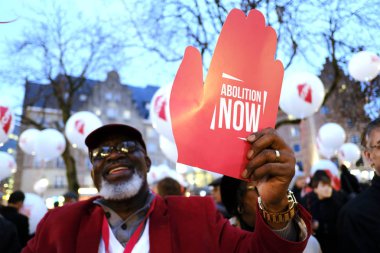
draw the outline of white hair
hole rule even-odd
[[[143,184],[143,178],[138,173],[134,173],[131,179],[130,180],[118,183],[112,184],[102,179],[101,184],[101,186],[99,194],[104,198],[108,200],[119,200],[128,199],[134,196],[138,193],[141,188]]]

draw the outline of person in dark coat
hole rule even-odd
[[[355,197],[360,191],[360,185],[358,180],[355,176],[351,174],[347,167],[343,164],[340,167],[341,173],[340,177],[341,183],[341,190],[343,191],[351,198]]]
[[[312,215],[312,226],[314,234],[321,246],[322,252],[327,253],[333,253],[337,252],[338,243],[337,240],[338,238],[336,226],[339,210],[342,208],[346,201],[345,194],[334,190],[331,183],[331,179],[324,170],[317,170],[314,174],[311,180],[311,186],[313,190],[303,197],[300,202]]]
[[[23,203],[25,199],[25,194],[21,191],[14,191],[10,196],[8,202],[8,206],[5,206],[1,208],[1,213],[4,217],[15,225],[17,229],[19,240],[20,243],[22,247],[24,247],[29,239],[29,221],[28,217],[18,212],[23,207]]]
[[[0,216],[0,252],[5,253],[19,253],[21,250],[21,248],[18,237],[17,230],[14,224],[13,224],[2,216],[1,214]]]
[[[378,118],[368,124],[362,133],[361,144],[364,149],[363,155],[370,165],[375,171],[370,187],[360,193],[353,199],[348,202],[340,212],[338,222],[339,248],[339,252],[346,253],[365,253],[380,252],[380,118]]]

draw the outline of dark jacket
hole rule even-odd
[[[372,185],[349,202],[342,209],[339,215],[338,225],[339,241],[339,252],[346,253],[376,253],[380,252],[380,176],[375,175],[372,181]]]
[[[341,188],[347,195],[352,196],[353,196],[360,192],[360,185],[358,180],[355,176],[351,174],[347,168],[343,167],[342,169],[341,167],[341,173],[340,177],[341,183]]]
[[[0,209],[1,214],[5,217],[3,218],[5,218],[10,221],[16,226],[19,238],[19,241],[22,247],[24,247],[29,239],[29,224],[28,217],[22,214],[20,214],[16,208],[8,206],[5,206]]]
[[[149,218],[149,240],[151,253],[195,253],[213,253],[254,252],[267,253],[284,252],[301,253],[306,245],[307,240],[300,242],[290,242],[282,239],[269,228],[257,212],[256,233],[246,232],[231,226],[228,220],[224,219],[216,209],[214,202],[211,198],[193,197],[188,198],[172,196],[163,199],[158,196],[155,207]],[[94,204],[93,198],[49,211],[38,225],[35,236],[29,241],[27,247],[23,248],[23,253],[51,253],[55,252],[70,253],[78,252],[97,253],[101,238],[102,222],[105,214],[102,208]],[[310,234],[310,216],[300,205],[299,214],[306,223]]]
[[[308,193],[301,200],[301,204],[311,213],[313,221],[318,221],[318,228],[315,232],[315,236],[320,244],[323,253],[333,253],[337,252],[338,243],[337,241],[338,237],[336,225],[340,209],[342,208],[346,201],[346,195],[340,192],[334,191],[331,197],[319,201],[317,194],[313,192]]]
[[[21,248],[18,237],[17,230],[14,224],[13,224],[2,216],[0,214],[0,252],[3,253],[19,253],[21,250]]]

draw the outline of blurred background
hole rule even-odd
[[[84,136],[100,125],[113,122],[127,123],[143,131],[153,166],[148,176],[152,189],[160,179],[168,176],[177,179],[186,190],[186,195],[210,195],[209,183],[222,175],[176,163],[177,153],[171,129],[168,101],[171,86],[186,46],[191,45],[199,49],[202,55],[206,72],[220,31],[228,12],[236,7],[247,13],[252,9],[259,9],[266,18],[266,22],[276,30],[278,38],[277,59],[281,60],[286,70],[276,128],[294,150],[297,160],[297,169],[310,176],[316,169],[327,169],[339,178],[339,165],[344,164],[364,185],[373,177],[373,172],[361,157],[360,142],[360,131],[371,119],[379,117],[380,71],[379,53],[380,49],[378,13],[380,8],[380,0],[360,1],[317,0],[305,1],[217,1],[203,0],[139,1],[117,0],[13,1],[1,0],[0,6],[0,116],[2,129],[0,129],[0,194],[4,202],[15,188],[39,196],[48,208],[53,208],[56,201],[61,206],[67,191],[78,192],[80,200],[96,194],[90,174],[91,165],[84,144]]]

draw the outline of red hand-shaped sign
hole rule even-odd
[[[187,48],[173,85],[170,100],[170,110],[173,131],[178,151],[178,162],[200,168],[239,178],[246,163],[246,153],[248,145],[242,138],[263,128],[275,125],[284,69],[281,62],[274,59],[277,40],[275,31],[269,27],[265,26],[265,20],[262,14],[256,10],[251,10],[247,18],[242,11],[235,9],[229,13],[218,40],[206,79],[203,85],[201,56],[198,50],[192,47]]]

